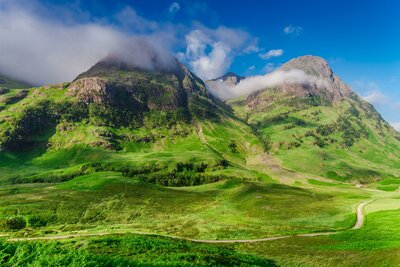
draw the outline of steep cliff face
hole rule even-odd
[[[175,108],[188,106],[188,99],[193,95],[208,97],[204,83],[192,73],[183,65],[176,62],[176,68],[171,71],[152,71],[144,70],[115,61],[101,61],[88,70],[77,77],[71,84],[68,90],[68,94],[75,97],[81,101],[87,103],[95,103],[116,106],[125,106],[137,111],[146,110],[171,110]]]

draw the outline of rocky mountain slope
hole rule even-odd
[[[4,162],[19,162],[24,173],[23,179],[38,181],[68,179],[86,173],[115,170],[133,175],[139,175],[146,180],[165,185],[189,185],[221,180],[225,175],[235,177],[240,173],[243,179],[255,179],[256,173],[244,171],[247,158],[263,153],[260,143],[249,127],[234,116],[229,107],[221,101],[209,95],[203,82],[182,64],[176,62],[176,68],[169,70],[145,70],[116,61],[105,60],[98,63],[69,83],[45,86],[26,90],[24,95],[12,102],[5,102],[0,113],[0,157],[4,157]],[[14,181],[20,179],[20,174],[9,172],[11,166],[7,163],[0,172]],[[73,169],[72,174],[59,174],[69,171],[61,170],[67,166]],[[11,90],[4,97],[17,93]],[[44,170],[52,174],[41,175]],[[24,159],[17,160],[22,154]],[[108,160],[112,163],[103,163]]]
[[[81,74],[71,83],[47,86],[26,91],[10,92],[3,97],[8,98],[13,94],[19,95],[18,99],[14,97],[14,101],[8,101],[3,108],[0,138],[0,146],[6,150],[15,150],[36,143],[31,139],[36,135],[41,135],[48,131],[56,131],[48,144],[51,148],[56,149],[75,144],[83,144],[110,149],[117,149],[126,138],[121,129],[156,128],[169,128],[180,124],[189,126],[195,118],[218,120],[219,107],[216,100],[209,95],[203,82],[180,63],[176,62],[176,68],[170,71],[163,71],[159,70],[149,71],[130,66],[118,61],[105,60],[96,64],[86,72]],[[73,139],[64,138],[69,135],[74,135]],[[90,129],[91,133],[81,134]]]
[[[381,179],[385,176],[399,175],[397,170],[399,166],[400,136],[380,115],[371,104],[364,101],[347,86],[331,69],[326,61],[321,58],[313,56],[304,56],[292,60],[281,66],[280,71],[301,70],[307,75],[307,82],[301,83],[283,83],[277,86],[254,92],[247,96],[227,101],[235,110],[237,115],[245,119],[264,142],[266,149],[280,159],[286,167],[294,170],[312,173],[340,180],[359,180],[363,182]]]

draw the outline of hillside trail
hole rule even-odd
[[[51,240],[56,240],[72,238],[83,237],[87,237],[104,236],[114,234],[136,234],[157,236],[162,237],[166,237],[175,239],[184,240],[200,243],[249,243],[271,241],[289,238],[292,237],[311,237],[332,235],[341,232],[339,231],[335,232],[330,232],[310,233],[293,235],[289,235],[270,237],[265,238],[249,239],[236,239],[216,240],[194,239],[182,237],[166,235],[149,233],[131,232],[116,232],[112,233],[108,232],[88,233],[81,233],[61,235],[51,236],[32,237],[10,238],[6,240],[12,242],[23,241]],[[356,230],[360,229],[364,223],[364,209],[366,205],[370,203],[375,200],[368,201],[362,202],[357,206],[356,213],[356,221],[351,229]]]

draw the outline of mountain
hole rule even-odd
[[[32,86],[24,82],[15,80],[8,77],[0,74],[0,93],[3,92],[3,93],[7,91],[5,90],[12,89],[22,89],[32,87]]]
[[[121,149],[126,137],[121,129],[154,128],[172,127],[174,125],[185,125],[189,126],[191,121],[197,118],[217,120],[220,107],[215,103],[219,101],[211,97],[206,90],[203,82],[183,65],[177,62],[175,68],[171,70],[146,70],[137,68],[115,60],[102,60],[87,71],[79,75],[73,82],[65,84],[48,86],[25,91],[23,95],[3,107],[7,116],[7,122],[2,124],[0,135],[0,148],[7,150],[17,150],[35,143],[35,139],[47,131],[55,131],[47,145],[52,149],[58,149],[76,144],[82,144],[110,149]],[[64,138],[70,134],[72,138]]]
[[[281,66],[280,71],[287,72],[292,70],[301,71],[306,78],[307,82],[285,82],[277,86],[254,92],[247,96],[227,101],[238,115],[247,121],[253,128],[255,132],[264,142],[266,149],[280,160],[286,168],[298,171],[315,174],[342,181],[357,180],[361,182],[369,182],[387,177],[398,176],[400,143],[400,134],[393,129],[381,116],[372,105],[363,100],[335,74],[323,58],[312,56],[304,56],[292,60]]]
[[[187,108],[191,97],[197,95],[205,98],[209,97],[203,82],[183,65],[177,62],[175,68],[167,71],[161,70],[148,71],[137,68],[115,60],[104,60],[96,64],[87,71],[79,75],[69,87],[68,94],[77,97],[80,101],[89,102],[114,106],[130,106],[138,111],[159,110],[170,110],[178,108]]]
[[[250,127],[234,116],[230,107],[209,94],[203,82],[185,66],[176,61],[175,68],[164,70],[151,70],[134,67],[120,61],[106,59],[97,63],[70,83],[51,85],[29,89],[15,101],[5,103],[0,113],[0,155],[29,155],[26,170],[35,169],[29,175],[25,173],[25,179],[40,179],[33,174],[46,170],[52,172],[60,166],[75,168],[81,164],[97,162],[98,167],[84,167],[87,173],[111,170],[144,175],[143,179],[151,179],[145,174],[160,175],[154,183],[164,183],[189,184],[222,179],[226,173],[233,177],[236,172],[242,172],[247,158],[263,153],[262,147]],[[193,168],[193,164],[200,170],[190,174],[196,176],[196,181],[186,177],[181,181],[175,177],[186,171]],[[132,162],[130,157],[145,157],[141,160]],[[178,172],[173,171],[177,164],[183,164]],[[255,177],[255,173],[248,173],[244,177]],[[51,174],[49,179],[59,179],[57,175]],[[103,159],[109,159],[112,163],[103,164]],[[42,169],[44,164],[51,167]],[[131,167],[120,167],[125,164]],[[42,167],[35,166],[39,162]],[[120,156],[125,155],[125,160]]]
[[[224,75],[218,78],[213,79],[209,80],[206,81],[206,84],[212,84],[216,82],[222,82],[229,86],[237,85],[241,80],[245,79],[245,77],[240,76],[232,72],[229,72]]]

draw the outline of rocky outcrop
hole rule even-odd
[[[241,76],[240,76],[232,72],[229,72],[223,76],[220,77],[215,79],[209,80],[206,81],[206,85],[211,89],[211,91],[217,92],[219,89],[221,85],[221,84],[228,87],[232,87],[236,85],[241,81],[246,78]]]
[[[345,84],[332,70],[324,59],[314,56],[303,56],[291,60],[280,67],[280,71],[288,72],[294,70],[299,70],[304,72],[304,79],[306,82],[299,83],[285,82],[273,88],[267,88],[267,89],[254,92],[247,96],[246,101],[247,105],[253,109],[259,107],[262,105],[267,106],[277,99],[281,98],[292,97],[296,99],[303,99],[307,98],[314,99],[318,99],[319,103],[334,104],[345,99],[349,99],[353,93],[350,87]]]
[[[281,66],[280,70],[287,71],[294,69],[303,70],[312,80],[307,84],[290,84],[292,85],[283,84],[281,89],[284,93],[302,95],[321,95],[331,102],[337,102],[350,97],[352,92],[351,88],[344,83],[331,69],[327,61],[320,57],[314,56],[304,56],[293,59]]]
[[[87,78],[82,78],[76,81],[70,85],[68,91],[68,95],[77,97],[80,100],[87,103],[93,102],[98,103],[110,103],[113,99],[113,95],[111,91],[107,86],[105,81],[100,78],[96,77],[89,77]]]
[[[182,107],[188,107],[188,98],[192,95],[200,95],[208,98],[209,96],[202,81],[196,76],[184,65],[177,62],[177,67],[172,71],[152,71],[140,69],[136,67],[132,67],[120,62],[114,62],[101,61],[85,72],[79,75],[68,87],[68,94],[77,98],[81,101],[87,103],[95,103],[126,108],[130,110],[140,111],[149,110],[172,110]]]

